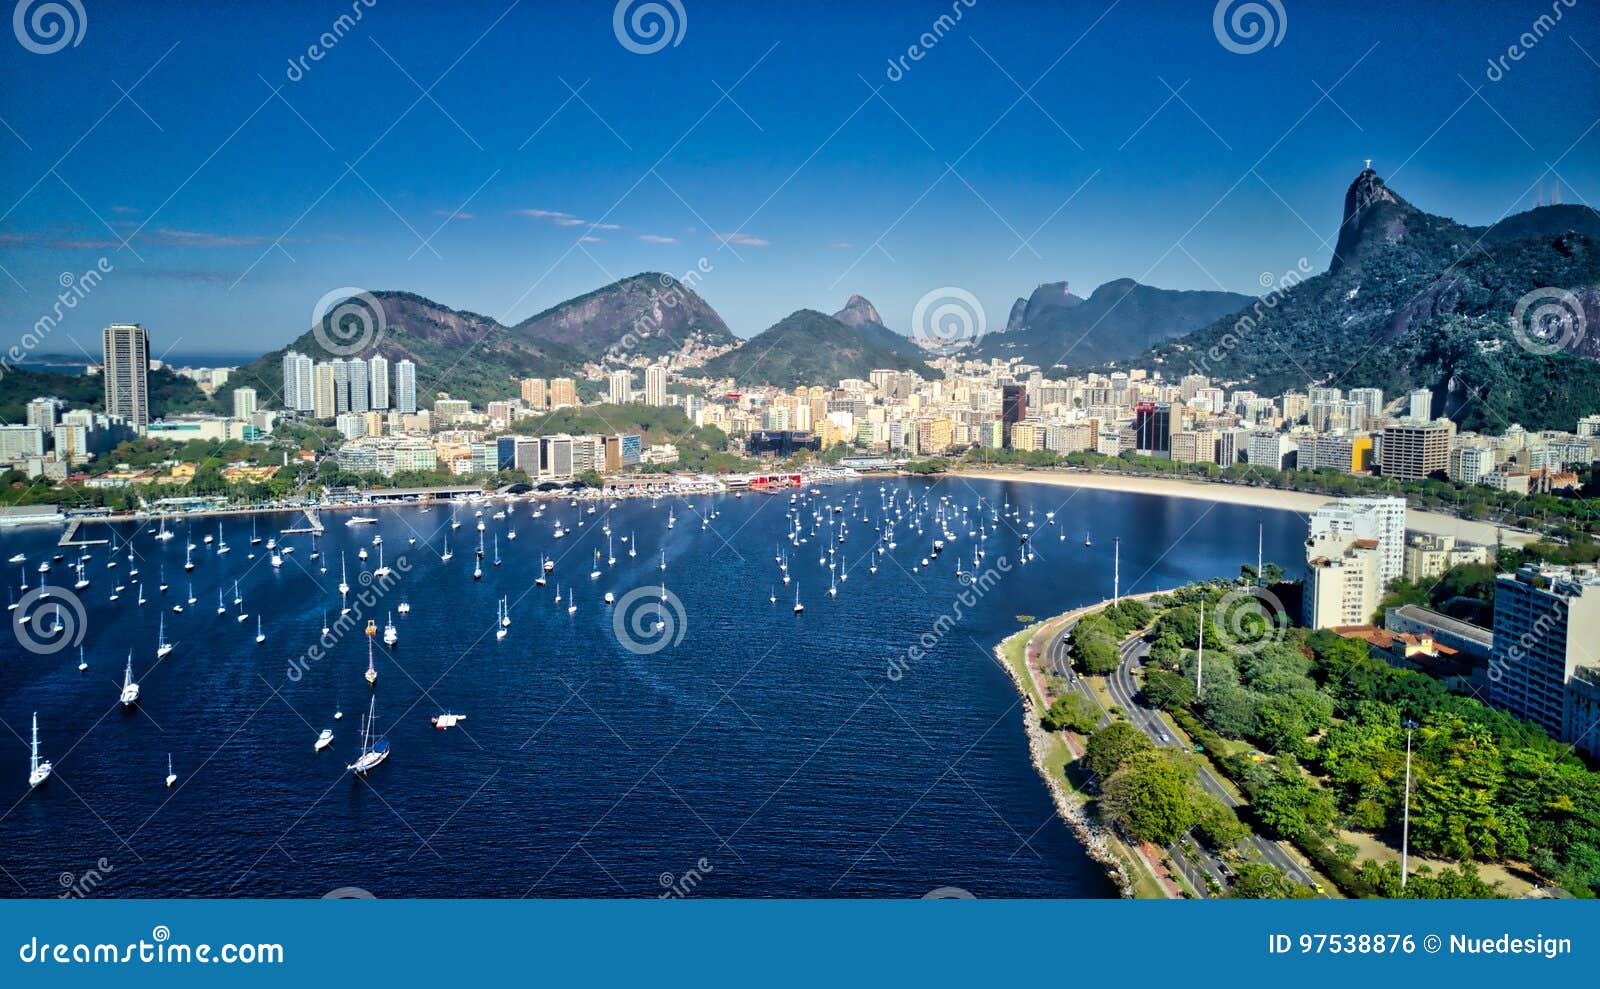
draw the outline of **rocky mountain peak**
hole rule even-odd
[[[868,324],[884,325],[880,315],[870,301],[858,294],[852,294],[843,309],[834,314],[833,318],[847,325],[857,327]]]

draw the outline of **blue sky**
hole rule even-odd
[[[84,1],[84,26],[77,46],[37,55],[9,36],[0,45],[0,343],[9,346],[53,308],[63,272],[83,272],[105,256],[114,271],[62,320],[43,350],[96,349],[100,326],[117,319],[145,323],[159,352],[256,352],[280,345],[308,326],[315,302],[335,288],[405,289],[509,322],[638,270],[684,271],[707,258],[701,292],[740,335],[751,335],[799,307],[834,310],[859,291],[902,333],[923,293],[947,285],[974,292],[997,329],[1014,299],[1042,281],[1068,280],[1079,294],[1123,275],[1166,287],[1259,291],[1261,273],[1327,263],[1344,189],[1366,158],[1419,207],[1479,224],[1528,206],[1560,176],[1569,203],[1600,195],[1600,18],[1579,2],[1493,80],[1487,70],[1552,3],[1340,4],[1283,0],[1279,43],[1242,55],[1216,37],[1210,1],[736,4],[683,0],[680,41],[648,55],[627,50],[613,31],[614,3],[360,1],[208,4]],[[962,18],[893,81],[888,66],[955,7]],[[320,60],[289,66],[353,7],[363,15]]]

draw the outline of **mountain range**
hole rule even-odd
[[[1157,344],[1133,362],[1175,377],[1200,371],[1216,381],[1272,394],[1317,383],[1343,387],[1381,387],[1391,396],[1416,387],[1433,391],[1435,411],[1456,419],[1463,428],[1500,432],[1514,422],[1530,429],[1572,429],[1576,419],[1600,408],[1600,216],[1590,206],[1544,206],[1507,217],[1488,227],[1472,227],[1420,210],[1391,189],[1371,168],[1361,171],[1347,191],[1334,256],[1326,273],[1280,279],[1278,288],[1245,311],[1230,314],[1191,334]],[[1528,310],[1519,326],[1512,320],[1521,299]],[[1533,318],[1567,312],[1566,324]]]
[[[1019,298],[1013,306],[1004,332],[985,335],[964,356],[1020,360],[1047,368],[1057,365],[1080,367],[1131,358],[1161,341],[1197,330],[1222,316],[1253,304],[1252,297],[1224,291],[1183,291],[1155,288],[1127,278],[1101,284],[1086,300],[1070,293],[1067,282],[1041,284],[1027,299]]]
[[[1262,299],[1228,292],[1167,290],[1119,278],[1080,298],[1065,281],[1042,284],[1012,306],[1005,327],[954,351],[963,358],[999,358],[1076,371],[1134,366],[1158,369],[1173,378],[1197,371],[1222,384],[1271,394],[1316,383],[1384,388],[1391,396],[1419,386],[1435,392],[1435,408],[1469,428],[1497,431],[1515,421],[1530,429],[1563,428],[1600,408],[1600,216],[1584,205],[1542,206],[1479,228],[1423,212],[1367,168],[1348,187],[1332,261],[1322,274],[1292,267]],[[866,298],[853,294],[839,312],[800,309],[744,342],[692,288],[670,275],[645,271],[572,299],[511,326],[406,292],[371,292],[369,305],[380,307],[385,331],[373,352],[417,362],[419,404],[428,408],[438,390],[478,404],[515,394],[514,378],[575,376],[611,358],[691,355],[684,372],[741,386],[828,384],[888,367],[936,377],[926,359],[949,350],[894,332]],[[250,384],[268,405],[281,389],[281,356],[291,348],[320,359],[330,356],[328,319],[289,344],[237,370],[212,403],[219,412],[231,409],[231,389]],[[1528,317],[1516,328],[1511,316],[1524,299],[1535,299],[1539,316],[1568,312],[1566,325]],[[1543,338],[1553,326],[1566,335],[1553,346]]]

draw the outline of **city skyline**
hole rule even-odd
[[[306,329],[316,299],[342,285],[408,290],[511,321],[639,270],[684,271],[706,257],[715,269],[699,289],[744,338],[803,306],[830,311],[856,291],[875,300],[891,329],[910,331],[915,300],[939,285],[962,285],[982,300],[991,330],[1004,324],[1008,304],[1041,283],[1067,279],[1078,293],[1127,275],[1163,287],[1259,292],[1259,273],[1329,258],[1341,191],[1365,158],[1439,213],[1480,225],[1558,194],[1579,202],[1600,176],[1587,119],[1600,104],[1582,5],[1568,11],[1522,59],[1503,60],[1506,39],[1527,30],[1528,14],[1496,4],[1427,29],[1427,50],[1404,49],[1349,12],[1291,9],[1278,42],[1247,57],[1213,37],[1210,10],[1173,7],[1176,17],[1144,17],[1129,4],[1077,11],[961,4],[919,59],[904,56],[945,9],[795,12],[755,28],[718,3],[691,4],[681,41],[645,58],[617,41],[609,12],[478,7],[444,16],[409,4],[357,5],[360,14],[317,59],[302,58],[335,14],[313,8],[270,19],[247,9],[221,15],[95,8],[80,43],[50,56],[0,62],[5,88],[91,108],[81,129],[47,124],[44,100],[7,105],[8,209],[0,225],[0,258],[16,291],[0,301],[7,334],[19,337],[47,308],[60,272],[89,271],[101,255],[114,267],[58,328],[52,351],[69,353],[109,321],[163,328],[182,350],[221,334],[231,350],[269,351]],[[90,167],[91,154],[113,151],[142,163],[128,173]],[[527,94],[524,106],[480,105],[476,87]],[[1423,7],[1399,4],[1384,12],[1397,25],[1418,21]],[[222,62],[203,42],[221,32],[238,39]],[[204,93],[182,83],[192,73],[216,80]],[[1569,94],[1562,109],[1543,97],[1555,89]]]

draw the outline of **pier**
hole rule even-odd
[[[69,523],[58,542],[58,547],[83,547],[103,545],[108,544],[109,540],[103,539],[93,539],[77,540],[76,536],[82,524],[82,519],[73,519]]]
[[[324,526],[315,510],[307,508],[303,510],[306,522],[302,525],[281,530],[284,535],[309,533],[317,535],[323,534]]]

